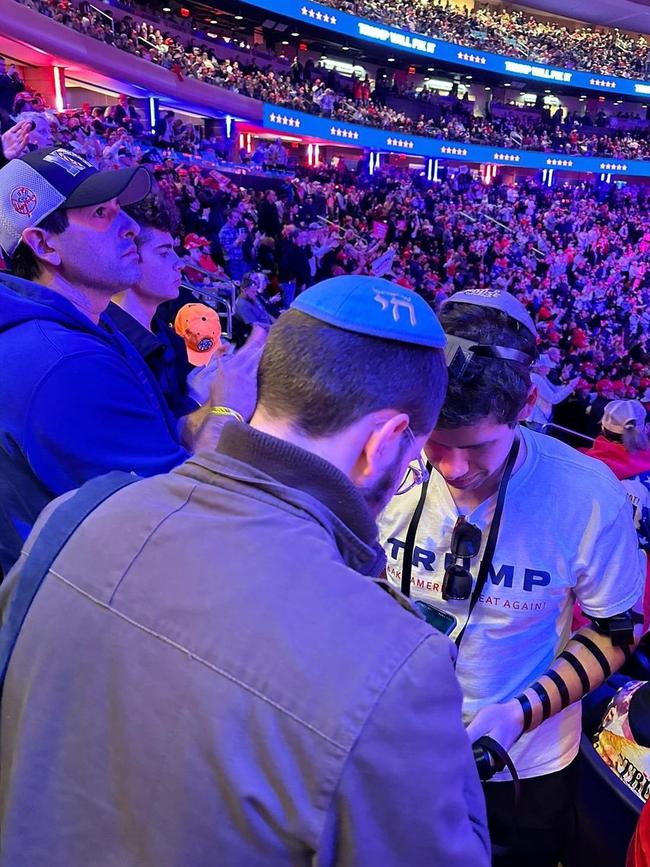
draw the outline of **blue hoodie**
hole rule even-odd
[[[23,542],[41,510],[51,499],[77,487],[90,478],[118,468],[146,476],[169,471],[188,457],[178,441],[176,426],[160,390],[142,357],[106,318],[97,326],[61,295],[35,283],[0,273],[0,564],[5,574],[18,557]]]

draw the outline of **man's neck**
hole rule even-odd
[[[154,299],[143,298],[139,296],[131,289],[128,289],[123,292],[114,295],[112,299],[114,303],[131,316],[150,332],[152,329],[152,321],[158,305]]]
[[[455,489],[448,484],[448,490],[459,512],[463,514],[470,514],[484,502],[497,493],[507,461],[507,456],[501,467],[487,479],[479,488],[468,491]],[[523,464],[527,453],[525,439],[518,433],[520,446],[512,473],[513,477]],[[508,457],[510,452],[509,448]]]
[[[332,464],[347,475],[350,473],[353,463],[354,448],[350,449],[348,444],[342,435],[317,439],[306,436],[299,432],[293,424],[286,420],[272,418],[258,405],[249,423],[252,428],[310,452]]]
[[[46,273],[38,280],[41,284],[64,297],[81,313],[97,325],[101,315],[107,308],[111,297],[103,291],[83,286],[73,285],[58,273]]]

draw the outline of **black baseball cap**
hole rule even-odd
[[[124,169],[100,171],[83,157],[66,148],[53,147],[35,151],[13,159],[0,170],[0,246],[9,256],[13,255],[21,240],[24,229],[38,225],[47,216],[60,207],[68,209],[97,205],[116,197],[122,206],[132,204],[144,198],[151,190],[151,177],[146,169],[140,166]]]

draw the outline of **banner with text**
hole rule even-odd
[[[276,0],[247,0],[250,5],[306,22],[333,32],[340,36],[348,36],[421,56],[471,68],[483,69],[512,78],[542,82],[549,84],[555,83],[578,89],[641,97],[650,96],[650,82],[639,81],[610,75],[561,68],[484,51],[475,47],[467,47],[371,21],[316,3],[301,2],[297,0],[283,0],[279,11]]]

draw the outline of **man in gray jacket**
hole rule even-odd
[[[305,292],[272,328],[260,367],[258,405],[250,426],[229,418],[215,450],[198,454],[169,474],[138,481],[108,498],[74,532],[47,572],[15,644],[2,695],[0,739],[0,864],[4,867],[285,867],[303,865],[354,867],[488,867],[489,857],[483,798],[460,714],[461,694],[453,671],[453,646],[375,577],[384,566],[374,517],[395,491],[434,426],[445,393],[444,336],[435,315],[420,297],[378,278],[344,277],[326,281]],[[60,497],[41,516],[3,590],[3,620],[35,546],[63,505]]]

